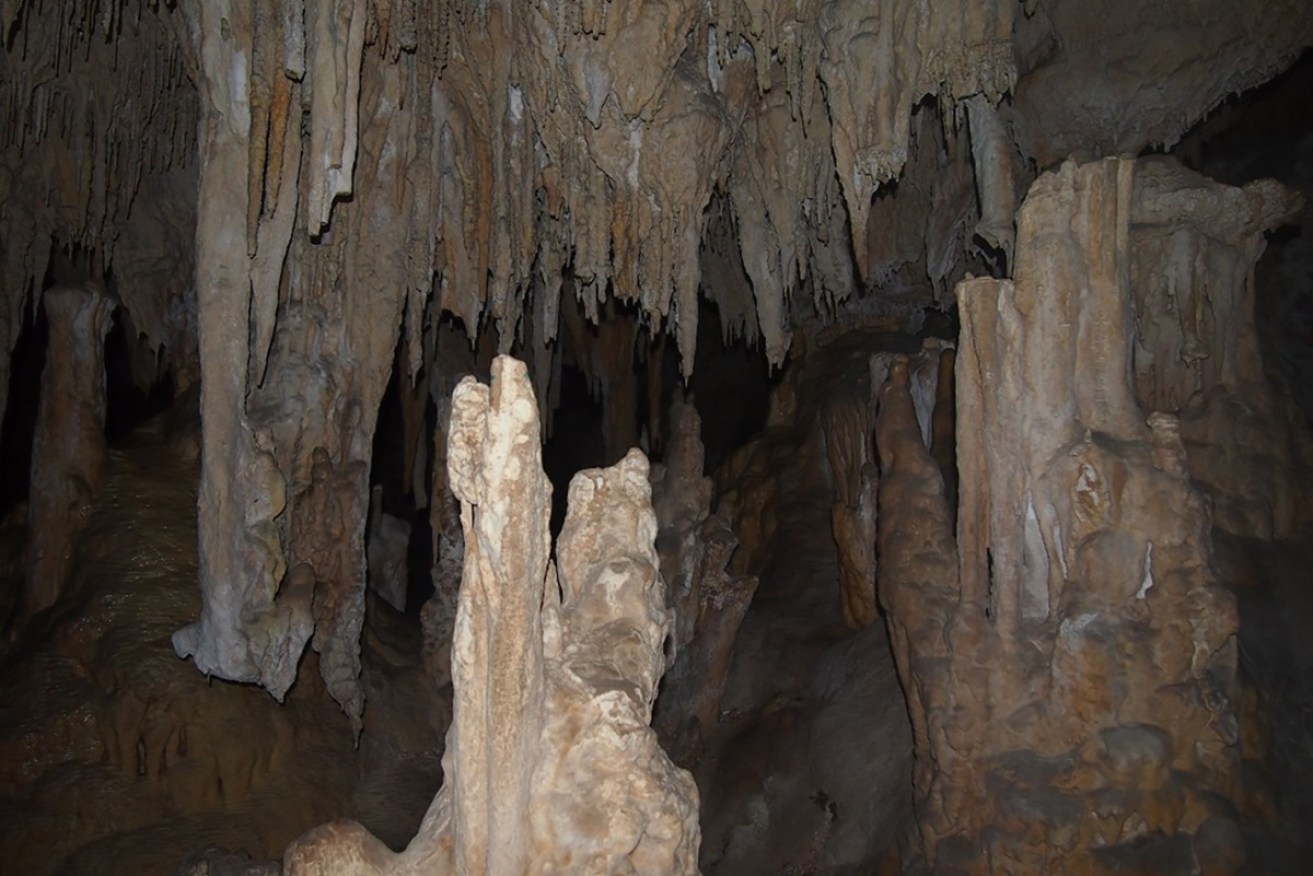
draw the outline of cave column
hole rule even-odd
[[[956,373],[960,491],[956,539],[940,475],[918,434],[905,362],[895,364],[882,391],[876,439],[881,462],[880,587],[914,726],[919,851],[932,872],[1100,872],[1150,868],[1161,873],[1235,872],[1244,858],[1238,831],[1225,812],[1237,789],[1235,603],[1217,581],[1210,559],[1210,518],[1205,500],[1189,481],[1176,417],[1142,410],[1134,397],[1131,350],[1135,339],[1130,282],[1133,161],[1113,159],[1064,167],[1037,180],[1019,213],[1016,280],[969,280],[957,287],[962,329]]]
[[[250,356],[251,271],[247,237],[249,197],[251,110],[247,79],[232,72],[251,69],[253,50],[253,12],[239,3],[199,3],[193,27],[198,46],[202,108],[200,124],[200,181],[196,235],[196,278],[201,385],[202,457],[199,497],[199,560],[202,601],[201,619],[173,634],[173,645],[181,656],[193,658],[199,671],[233,680],[259,683],[281,700],[295,679],[297,663],[313,628],[310,605],[313,579],[304,568],[284,582],[287,564],[276,520],[286,506],[287,485],[273,454],[269,435],[257,436],[247,424],[247,375]]]
[[[104,342],[111,325],[114,303],[97,284],[53,288],[42,296],[49,332],[32,453],[26,565],[27,582],[24,612],[28,617],[55,604],[69,575],[73,544],[100,485],[105,456],[106,381],[104,366]]]

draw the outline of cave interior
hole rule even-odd
[[[792,0],[0,0],[0,869],[7,873],[220,876],[424,874],[1270,874],[1303,876],[1313,859],[1313,408],[1313,6],[1304,1]]]

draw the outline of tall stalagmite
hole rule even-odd
[[[940,475],[919,438],[905,366],[895,365],[882,392],[877,438],[883,471],[880,514],[881,588],[914,723],[919,854],[937,871],[1102,873],[1155,861],[1155,872],[1189,874],[1225,840],[1227,854],[1243,853],[1222,801],[1237,799],[1235,599],[1214,579],[1207,502],[1191,484],[1176,417],[1142,409],[1135,398],[1131,355],[1137,337],[1131,290],[1133,161],[1105,160],[1083,165],[1071,163],[1037,181],[1019,212],[1016,281],[973,280],[958,286],[963,329],[957,366],[959,503],[956,544]]]
[[[465,550],[452,653],[455,712],[443,766],[447,779],[407,850],[395,855],[359,825],[341,822],[319,828],[292,844],[284,865],[289,876],[444,873],[514,876],[528,873],[633,874],[695,874],[699,839],[697,791],[690,776],[672,765],[649,725],[670,624],[655,546],[657,530],[645,457],[635,450],[610,469],[582,471],[573,479],[555,567],[549,558],[550,485],[542,470],[538,410],[525,366],[510,357],[497,357],[489,387],[467,377],[456,388],[452,403],[448,460],[451,487],[460,500]]]

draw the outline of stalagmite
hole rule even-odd
[[[57,287],[44,292],[43,299],[49,330],[46,363],[42,373],[40,403],[34,435],[29,499],[25,613],[29,616],[56,604],[68,577],[74,542],[99,488],[105,456],[106,381],[104,363],[104,342],[111,324],[114,302],[97,283],[88,283],[78,287]]]
[[[836,498],[831,513],[831,529],[838,551],[840,567],[840,589],[844,620],[850,627],[859,628],[877,620],[875,538],[877,519],[876,494],[879,478],[873,457],[874,406],[868,380],[855,385],[856,396],[835,394],[824,406],[823,427],[826,453]]]
[[[670,624],[654,543],[657,532],[645,458],[635,450],[613,468],[580,472],[571,483],[568,511],[554,566],[549,557],[550,486],[542,470],[537,404],[523,363],[498,356],[489,387],[467,378],[457,386],[452,403],[448,463],[451,486],[460,499],[465,561],[451,655],[457,705],[444,760],[445,782],[408,849],[395,855],[358,825],[342,821],[313,830],[289,847],[283,870],[291,876],[444,873],[480,874],[577,873],[695,874],[698,844],[697,793],[690,776],[671,764],[648,726]]]
[[[716,718],[726,663],[756,579],[776,548],[784,486],[775,476],[794,444],[734,454],[717,476],[725,489],[714,515],[699,459],[672,448],[656,525],[636,445],[644,416],[656,448],[672,336],[682,378],[693,371],[701,314],[716,312],[724,340],[757,344],[771,368],[803,360],[810,339],[865,325],[915,330],[968,271],[1016,279],[961,285],[962,352],[929,348],[867,369],[870,349],[855,352],[860,387],[780,390],[769,421],[827,460],[843,619],[851,628],[887,617],[917,726],[920,849],[930,863],[1074,871],[1136,864],[1137,848],[1176,862],[1233,795],[1234,605],[1216,590],[1205,537],[1209,522],[1243,537],[1288,538],[1313,520],[1304,486],[1313,446],[1295,409],[1269,388],[1253,318],[1255,268],[1267,232],[1299,210],[1289,192],[1267,182],[1217,186],[1164,161],[1069,166],[1041,180],[1020,215],[1014,208],[1024,182],[1074,153],[1080,159],[1168,147],[1237,90],[1256,85],[1313,46],[1313,5],[1298,0],[0,0],[0,421],[9,455],[10,387],[31,398],[13,352],[33,334],[41,293],[63,252],[85,262],[119,306],[133,381],[180,392],[199,380],[202,452],[198,504],[201,605],[171,642],[203,674],[261,685],[281,701],[309,664],[360,732],[366,587],[385,567],[400,608],[407,535],[376,507],[368,529],[380,409],[393,381],[401,389],[404,465],[415,508],[429,507],[436,596],[423,608],[424,661],[436,683],[465,696],[449,759],[449,788],[401,859],[355,834],[377,865],[394,873],[448,859],[451,866],[670,872],[694,867],[694,791],[656,749],[646,725],[666,624],[674,627],[669,709],[660,730],[684,750]],[[577,366],[603,401],[608,463],[580,480],[558,587],[549,561],[539,460],[524,443],[558,405],[562,369]],[[50,456],[94,460],[92,416],[50,438],[47,413],[33,455],[29,611],[51,604],[68,547],[52,525],[96,488],[94,463],[75,482]],[[513,413],[519,478],[485,471],[472,443],[510,441],[512,420],[484,434],[483,396]],[[449,437],[447,407],[458,376],[514,353],[539,393],[531,428],[518,365],[498,364],[499,386],[464,385]],[[88,347],[51,346],[51,359],[91,373],[103,324]],[[668,605],[649,544],[658,526],[672,588]],[[643,413],[634,349],[652,342]],[[520,614],[487,607],[510,577]],[[437,398],[439,430],[427,460],[428,393]],[[465,359],[438,348],[450,336],[479,351]],[[628,620],[590,626],[602,602]]]
[[[704,453],[700,437],[701,421],[691,403],[676,401],[671,408],[671,437],[665,465],[653,466],[653,503],[659,526],[657,541],[669,605],[673,614],[670,651],[672,655],[653,722],[664,747],[680,763],[689,766],[704,736],[716,727],[736,636],[758,586],[757,577],[728,574],[727,567],[739,543],[736,535],[720,514],[711,514],[712,482],[703,473]]]
[[[1136,339],[1130,284],[1134,161],[1106,160],[1084,165],[1069,164],[1037,181],[1019,212],[1016,280],[964,282],[958,289],[963,325],[957,372],[959,503],[956,546],[940,476],[919,437],[904,365],[895,365],[882,392],[877,439],[881,461],[881,591],[916,733],[919,855],[931,870],[1089,873],[1153,864],[1155,872],[1194,873],[1198,845],[1217,835],[1237,786],[1235,603],[1212,572],[1207,504],[1187,479],[1186,455],[1174,416],[1142,411],[1133,392],[1132,349]]]

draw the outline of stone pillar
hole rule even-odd
[[[962,329],[957,367],[957,453],[960,489],[956,537],[940,474],[920,439],[905,364],[896,362],[882,391],[876,439],[881,463],[880,588],[914,726],[918,823],[915,850],[933,873],[1157,873],[1238,872],[1244,849],[1225,808],[1237,796],[1236,611],[1233,597],[1217,583],[1210,556],[1210,519],[1206,501],[1191,484],[1175,416],[1142,410],[1136,400],[1131,360],[1135,333],[1130,282],[1134,161],[1106,160],[1078,166],[1072,162],[1037,180],[1019,213],[1016,281],[970,280],[957,287]]]
[[[26,568],[27,581],[25,611],[28,617],[55,604],[68,578],[73,545],[100,486],[105,454],[106,381],[104,367],[104,342],[111,325],[114,303],[97,284],[52,288],[43,297],[49,336],[32,451]]]

